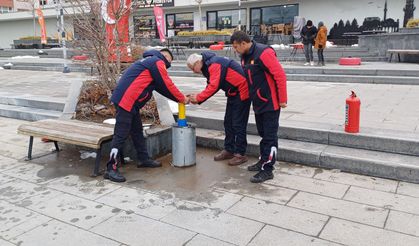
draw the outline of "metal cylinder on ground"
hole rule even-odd
[[[196,164],[196,134],[195,125],[187,123],[185,109],[185,105],[180,103],[179,108],[178,123],[172,125],[172,165],[176,167],[185,167],[192,166]]]

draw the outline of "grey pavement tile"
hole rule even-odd
[[[419,237],[419,215],[415,215],[396,211],[390,211],[390,213],[385,228],[391,230],[404,233],[413,235]]]
[[[21,165],[15,168],[4,171],[3,173],[11,176],[14,177],[25,180],[29,182],[42,184],[52,180],[53,178],[40,177],[38,174],[41,171],[46,168],[42,165],[34,164],[28,163],[30,164]]]
[[[388,214],[388,210],[383,208],[374,207],[362,204],[336,199],[308,193],[303,192],[299,192],[287,205],[291,207],[299,208],[317,213],[328,215],[334,217],[345,219],[357,222],[379,227],[383,227]]]
[[[281,174],[283,175],[278,175],[274,177],[274,179],[265,182],[268,184],[276,185],[282,187],[313,193],[332,197],[336,198],[340,198],[344,195],[347,190],[349,186],[347,185],[329,182],[315,179],[297,176],[291,175]]]
[[[398,187],[397,192],[399,194],[410,196],[417,197],[419,198],[419,184],[410,183],[404,182],[400,182]]]
[[[25,207],[29,205],[36,204],[40,202],[48,200],[55,197],[62,193],[57,191],[51,190],[44,186],[38,185],[21,180],[15,180],[10,182],[0,185],[0,200],[6,200],[11,203],[17,204],[17,205]]]
[[[419,245],[419,238],[374,227],[360,224],[339,219],[333,217],[326,226],[320,235],[320,239],[321,238],[346,245],[369,246],[373,245],[388,246],[415,246]]]
[[[352,201],[379,207],[411,213],[419,215],[419,198],[412,197],[390,193],[379,191],[370,190],[362,188],[355,187],[351,187],[346,195],[345,194],[344,200]]]
[[[96,201],[107,205],[125,210],[134,212],[134,213],[158,220],[175,210],[184,203],[175,198],[173,194],[166,193],[156,194],[148,192],[144,190],[139,189],[135,189],[123,187],[105,195],[96,200]]]
[[[201,206],[214,209],[219,209],[224,211],[226,210],[239,201],[244,196],[236,194],[227,191],[215,189],[210,192],[206,193],[202,193],[198,195],[193,198],[195,200],[187,200],[188,203],[195,204],[199,206]]]
[[[161,221],[203,234],[210,237],[234,244],[241,245],[247,244],[258,231],[262,228],[263,224],[255,221],[225,213],[220,210],[210,209],[202,207],[185,205],[186,206],[175,211],[163,218]]]
[[[10,158],[0,155],[0,172],[4,170],[10,169],[18,166],[23,164],[24,163],[20,163],[15,159]]]
[[[247,218],[265,223],[311,235],[317,235],[321,230],[328,219],[328,216],[310,212],[294,208],[249,198],[243,198],[242,200],[226,212],[231,214]]]
[[[54,189],[77,196],[92,200],[94,200],[106,194],[121,188],[121,186],[115,184],[102,179],[98,180],[87,177],[82,177],[75,175],[68,175],[68,176],[57,178],[48,183],[47,186]]]
[[[248,246],[261,246],[259,245],[268,246],[305,246],[309,245],[316,246],[339,246],[337,244],[320,239],[295,232],[288,230],[283,229],[276,227],[268,225],[262,229],[259,233],[251,242]]]
[[[0,233],[0,237],[1,237],[7,240],[10,240],[37,227],[42,225],[52,220],[51,218],[40,214],[35,214],[37,215],[32,216],[28,219],[17,225],[8,229],[2,230]]]
[[[327,170],[321,169],[322,171],[314,176],[314,178],[326,181],[344,184],[362,187],[364,188],[383,191],[390,192],[395,192],[397,188],[398,181],[368,176],[349,173],[341,172],[337,170]]]
[[[93,201],[86,200],[86,199],[67,194],[61,194],[61,195],[46,201],[33,205],[27,206],[31,209],[37,212],[82,228],[87,230],[92,227],[115,215],[116,213],[120,212],[120,209],[113,208]]]
[[[0,184],[4,184],[11,181],[15,180],[17,179],[13,177],[5,174],[0,173]]]
[[[186,246],[233,246],[233,244],[228,243],[215,239],[199,234],[186,244]]]
[[[297,164],[292,164],[283,162],[279,162],[276,166],[276,168],[274,171],[275,173],[282,174],[296,175],[306,177],[312,177],[318,172],[318,168],[311,167]]]
[[[1,143],[2,147],[0,150],[0,155],[3,156],[13,159],[19,160],[25,158],[27,155],[27,148],[10,144],[11,143],[4,143],[6,144],[2,144]]]
[[[260,184],[255,191],[255,189],[250,190],[243,187],[237,186],[233,188],[231,187],[226,188],[218,187],[216,188],[228,192],[234,193],[253,198],[280,204],[286,204],[298,191],[280,187],[275,186],[266,184]]]
[[[119,246],[121,243],[106,238],[95,234],[64,223],[56,220],[53,220],[17,237],[12,239],[11,242],[21,246],[40,246],[38,245],[47,246],[75,246],[73,245],[82,246],[91,246],[95,245],[108,246]]]
[[[125,244],[132,245],[150,246],[161,245],[169,246],[171,245],[175,246],[182,245],[191,239],[197,233],[186,230],[151,219],[131,213],[130,214],[124,211],[91,229],[91,231],[104,236],[112,238]]]
[[[1,237],[5,238],[7,234],[10,234],[10,229],[17,226],[22,225],[20,224],[25,223],[31,219],[37,217],[41,219],[42,216],[39,217],[39,214],[30,210],[17,206],[16,206],[5,201],[0,201],[0,221],[1,225],[0,230],[0,237]]]
[[[15,244],[13,244],[0,238],[0,246],[15,246]]]

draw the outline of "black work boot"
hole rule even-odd
[[[114,158],[111,158],[107,165],[107,169],[104,175],[104,179],[109,179],[110,181],[117,182],[125,182],[126,180],[124,176],[120,173],[117,167],[117,164]]]
[[[162,166],[161,162],[154,160],[150,159],[148,159],[144,161],[140,161],[137,165],[137,168],[155,168],[160,167]]]
[[[274,176],[272,170],[270,169],[266,170],[261,170],[255,175],[250,179],[250,182],[255,183],[261,183],[267,180],[272,179],[273,179]]]
[[[259,158],[258,162],[257,162],[254,164],[247,167],[248,171],[259,171],[261,170],[263,161],[260,159]]]

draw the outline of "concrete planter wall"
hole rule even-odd
[[[367,35],[359,37],[359,48],[367,48],[371,51],[378,51],[379,55],[388,56],[387,51],[389,49],[408,49],[419,50],[419,28],[413,28],[412,30],[406,29],[398,33],[393,33],[377,35]],[[404,62],[419,62],[419,57],[412,55],[401,55],[401,60]]]
[[[145,134],[147,147],[148,152],[151,158],[154,158],[165,155],[171,152],[172,142],[171,127],[163,126],[158,126],[145,130]],[[124,154],[125,156],[135,160],[137,159],[137,155],[131,140],[129,140],[125,143],[124,150]],[[103,148],[102,155],[107,156],[110,152],[110,142],[105,144]]]

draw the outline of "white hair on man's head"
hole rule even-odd
[[[198,53],[194,53],[190,55],[187,60],[187,64],[188,66],[192,66],[197,62],[202,60],[202,55],[196,54]]]

